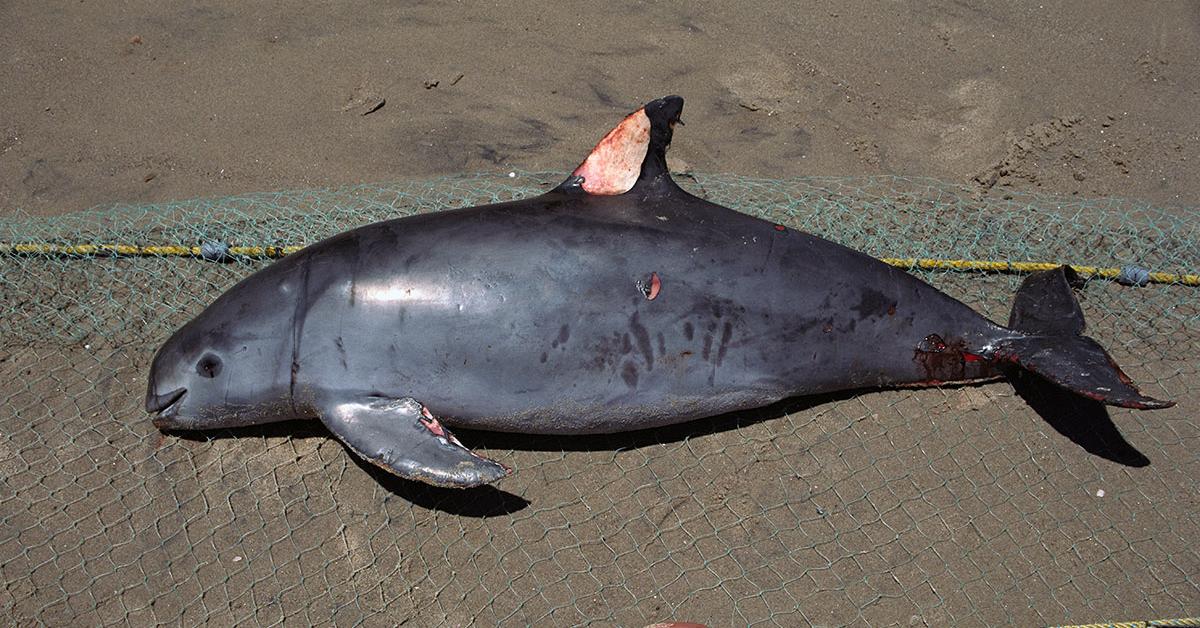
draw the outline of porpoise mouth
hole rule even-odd
[[[165,394],[159,395],[149,391],[146,398],[145,407],[148,413],[160,413],[153,421],[156,427],[169,427],[171,423],[170,420],[175,405],[187,392],[186,388],[181,387]]]

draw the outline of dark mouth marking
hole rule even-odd
[[[179,401],[188,390],[182,387],[168,393],[160,395],[152,395],[147,399],[146,408],[147,412],[152,413],[164,411]]]

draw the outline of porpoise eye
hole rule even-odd
[[[201,357],[196,366],[198,374],[206,378],[214,378],[221,372],[222,364],[221,359],[210,353]]]

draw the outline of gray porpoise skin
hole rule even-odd
[[[161,412],[155,424],[170,430],[246,425],[296,418],[320,418],[356,452],[394,473],[438,484],[469,486],[501,477],[468,468],[478,456],[442,460],[440,452],[462,446],[438,423],[490,430],[551,434],[607,433],[648,428],[765,405],[788,397],[857,388],[932,384],[994,378],[1004,345],[1029,335],[994,323],[924,282],[852,249],[704,201],[675,186],[666,170],[664,153],[683,101],[671,96],[643,107],[650,125],[648,152],[631,190],[602,196],[584,190],[580,176],[537,198],[401,218],[355,228],[303,249],[239,282],[172,337],[154,359],[146,408]],[[405,443],[419,432],[436,440],[425,450]],[[466,468],[461,478],[448,466]]]

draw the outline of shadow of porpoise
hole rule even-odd
[[[488,485],[467,489],[443,488],[405,479],[391,474],[369,463],[347,448],[346,453],[353,462],[387,491],[418,506],[461,516],[481,518],[511,514],[519,511],[531,504],[528,500]],[[191,431],[169,430],[164,433],[187,440],[197,442],[228,438],[288,438],[295,439],[318,438],[336,439],[320,421],[315,419],[296,419],[267,424],[205,431]]]
[[[634,450],[650,446],[674,443],[693,438],[731,431],[762,422],[776,419],[831,403],[851,399],[866,392],[862,390],[849,390],[840,392],[788,398],[762,407],[726,413],[658,427],[608,434],[553,435],[494,432],[455,428],[455,433],[462,440],[494,448],[530,451],[593,451]]]
[[[1008,378],[1018,395],[1044,420],[1055,430],[1092,454],[1113,462],[1131,467],[1144,467],[1150,465],[1150,460],[1125,439],[1113,422],[1105,405],[1100,402],[1077,395],[1037,376],[1017,371],[1007,373]]]
[[[524,451],[600,451],[631,450],[729,431],[855,397],[869,391],[849,390],[833,393],[790,398],[759,408],[729,413],[656,428],[611,434],[585,435],[536,435],[493,432],[456,428],[455,433],[469,447],[477,446]],[[1018,395],[1054,429],[1094,455],[1131,467],[1146,467],[1151,461],[1125,440],[1111,420],[1104,404],[1076,395],[1041,378],[1017,371],[1006,373]],[[483,518],[513,514],[531,505],[529,500],[489,485],[468,489],[441,488],[397,477],[369,463],[347,450],[355,464],[391,493],[421,507],[461,516]],[[172,435],[192,441],[248,437],[333,438],[319,420],[292,420],[277,423],[201,432],[189,431],[170,431]]]

